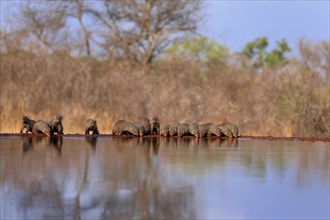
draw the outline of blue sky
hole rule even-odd
[[[246,43],[251,41],[259,37],[264,36],[269,37],[270,47],[274,46],[276,41],[283,38],[287,40],[290,47],[295,48],[299,38],[304,37],[313,41],[324,40],[330,40],[329,20],[330,0],[318,1],[262,1],[241,1],[205,0],[205,7],[208,14],[202,26],[201,30],[202,34],[206,35],[228,46],[231,51],[237,51],[242,49]]]

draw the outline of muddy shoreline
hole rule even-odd
[[[238,139],[257,140],[278,141],[305,141],[314,142],[318,141],[323,142],[330,142],[330,137],[284,137],[262,136],[257,136],[243,135],[238,138]],[[67,134],[63,135],[55,135],[52,137],[59,137],[57,136],[68,137],[98,137],[125,138],[129,138],[134,137],[136,136],[128,135],[123,135],[117,136],[119,135],[105,134],[94,135],[76,134]],[[45,136],[47,135],[41,134],[35,134],[7,133],[0,133],[0,138],[3,137],[15,137],[36,136]],[[149,135],[142,138],[155,137],[164,137],[160,135]],[[193,136],[186,136],[184,137],[180,137],[183,138],[196,138]],[[213,137],[205,137],[208,138],[219,138],[215,136]],[[222,137],[222,139],[227,139],[229,138]],[[174,137],[172,138],[176,138],[178,137]]]

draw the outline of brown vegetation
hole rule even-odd
[[[21,50],[11,50],[1,54],[1,125],[0,132],[18,132],[20,126],[19,115],[24,114],[33,119],[41,119],[49,121],[52,115],[62,114],[65,133],[83,133],[85,120],[92,117],[99,122],[100,133],[110,133],[113,123],[119,119],[133,119],[139,116],[147,116],[158,115],[162,125],[176,121],[197,122],[218,122],[231,121],[239,126],[242,135],[303,136],[329,136],[329,124],[330,120],[329,111],[329,69],[328,54],[329,42],[311,44],[301,40],[299,58],[290,60],[290,64],[283,68],[275,69],[263,68],[256,73],[254,69],[226,63],[208,62],[198,62],[180,59],[158,61],[151,66],[138,65],[127,61],[102,61],[90,59],[76,58],[60,52],[51,54],[29,52]],[[319,52],[324,50],[323,55]]]
[[[290,50],[284,40],[270,53],[266,54],[267,38],[263,38],[248,44],[249,57],[241,54],[230,54],[225,47],[205,38],[185,44],[181,40],[187,39],[188,34],[197,32],[202,10],[202,1],[109,1],[94,3],[78,0],[70,1],[6,2],[5,16],[6,24],[0,34],[1,84],[0,119],[0,132],[19,132],[19,117],[22,113],[33,119],[50,120],[54,114],[63,114],[64,133],[84,133],[84,121],[90,118],[96,119],[101,133],[110,133],[114,122],[119,119],[133,120],[139,116],[158,116],[162,125],[177,121],[202,123],[209,122],[218,123],[229,121],[238,125],[242,135],[300,136],[311,136],[322,137],[329,136],[330,128],[329,41],[311,43],[302,39],[298,45],[297,57],[286,57],[285,53]],[[193,56],[178,53],[182,49],[189,51]],[[163,50],[168,45],[174,45],[171,50]],[[253,60],[259,64],[254,66]]]

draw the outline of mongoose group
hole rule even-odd
[[[119,120],[114,124],[112,131],[112,135],[126,135],[143,136],[152,135],[175,136],[179,137],[188,136],[194,136],[200,138],[213,136],[235,138],[239,137],[239,130],[238,126],[232,123],[228,122],[218,124],[210,123],[201,124],[193,123],[181,123],[177,122],[164,126],[160,129],[160,123],[158,117],[153,117],[149,118],[141,117],[135,121]],[[50,136],[56,133],[59,134],[63,134],[62,115],[56,115],[52,117],[49,123],[42,120],[33,120],[24,115],[20,116],[21,126],[20,133],[26,132],[39,133],[43,133]],[[96,120],[88,119],[85,123],[84,127],[85,135],[92,133],[93,134],[99,134]]]

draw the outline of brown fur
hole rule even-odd
[[[235,138],[239,137],[239,130],[238,126],[232,123],[228,122],[225,122],[221,124],[220,123],[219,127],[224,135],[230,138]]]
[[[160,134],[160,123],[158,117],[154,116],[155,117],[152,117],[149,119],[151,128],[151,133],[152,135],[154,134],[158,134],[156,135]]]
[[[177,135],[177,134],[179,123],[176,122],[172,124],[169,126],[169,135],[172,136]]]
[[[165,125],[167,126],[162,127],[160,131],[160,134],[164,136],[169,136],[169,129],[170,125]]]
[[[21,116],[20,117],[21,124],[20,133],[24,133],[23,132],[25,129],[25,133],[32,132],[32,129],[36,121],[28,118],[27,116],[23,115]]]
[[[36,134],[40,134],[42,133],[47,135],[48,136],[54,135],[53,134],[52,128],[49,125],[49,124],[44,121],[40,120],[39,120],[37,121],[36,121],[32,129],[32,133]]]
[[[54,133],[63,134],[64,134],[63,132],[62,117],[61,115],[54,115],[50,122],[48,123]]]
[[[91,130],[92,132],[93,136],[95,134],[99,134],[99,130],[98,129],[96,120],[90,119],[88,119],[85,123],[85,134],[89,134]]]
[[[139,136],[139,131],[137,127],[132,123],[124,120],[118,120],[113,127],[112,132],[115,135],[131,134],[137,136]]]
[[[192,124],[189,124],[189,132],[190,134],[195,136],[196,137],[200,136],[199,135],[199,133],[198,124],[194,123],[190,123]]]
[[[189,131],[189,125],[185,123],[183,123],[178,126],[177,136],[180,137],[187,135],[188,135]]]

